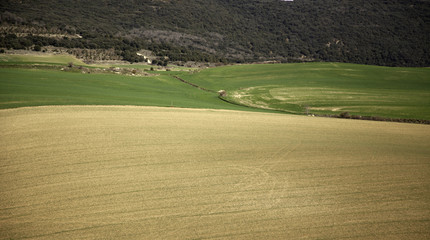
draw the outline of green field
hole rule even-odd
[[[0,228],[0,239],[346,239],[430,239],[430,128],[426,125],[364,121],[236,111],[141,107],[56,106],[0,110]]]
[[[209,95],[168,76],[146,77],[137,77],[108,74],[86,74],[65,72],[49,70],[13,69],[6,69],[4,68],[0,70],[1,79],[0,90],[0,96],[1,108],[6,108],[28,106],[53,105],[141,105],[190,107],[207,108],[230,108],[229,104],[219,101],[215,95]]]
[[[65,65],[71,63],[78,65],[87,65],[80,60],[79,60],[74,57],[69,55],[59,54],[41,54],[37,55],[33,54],[0,54],[0,65],[13,65],[17,64],[24,65],[38,64],[49,65],[47,64],[54,65]]]
[[[286,112],[298,114],[305,114],[308,107],[308,114],[338,114],[342,112],[349,112],[349,114],[401,118],[430,119],[430,68],[394,68],[337,63],[299,63],[293,64],[240,65],[216,68],[205,70],[197,74],[182,74],[181,76],[188,81],[208,89],[218,90],[222,89],[227,90],[228,100],[245,105],[261,108],[281,110]]]
[[[30,106],[57,105],[129,105],[202,108],[229,109],[236,110],[250,110],[250,109],[233,105],[219,100],[216,93],[210,94],[183,83],[171,76],[178,72],[155,71],[153,76],[143,77],[114,74],[83,74],[78,70],[74,72],[61,71],[61,66],[65,67],[71,62],[87,67],[95,67],[90,65],[86,65],[78,60],[69,56],[61,55],[44,55],[40,56],[22,55],[0,55],[0,93],[0,109]],[[145,69],[149,66],[135,65],[139,69]],[[130,68],[134,65],[118,65],[122,67]],[[47,66],[57,66],[51,69],[46,69]],[[108,66],[95,66],[102,68],[112,67]],[[38,68],[38,64],[42,64],[43,68]]]
[[[63,72],[58,69],[24,69],[37,64],[47,66],[51,64],[65,66],[70,62],[87,67],[98,68],[107,68],[112,66],[96,66],[86,65],[78,60],[66,55],[1,55],[0,60],[0,108],[48,105],[121,105],[166,106],[244,110],[261,111],[261,109],[277,110],[295,114],[320,114],[336,115],[346,111],[351,115],[374,116],[395,118],[430,119],[430,68],[394,68],[336,63],[262,64],[229,66],[199,70],[196,74],[195,69],[179,68],[172,68],[172,71],[149,71],[150,65],[117,65],[122,68],[144,70],[154,75],[146,77],[135,77],[111,74],[81,74],[79,70],[75,72]],[[201,91],[177,80],[172,76],[179,76],[187,81],[204,88],[216,91],[223,89],[228,92],[227,101],[254,108],[247,108],[229,104],[217,98],[217,94]]]

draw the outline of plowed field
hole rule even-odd
[[[424,125],[361,121],[262,113],[210,110],[145,107],[95,106],[47,107],[0,110],[0,239],[337,239],[344,238],[367,239],[430,239],[430,126]]]

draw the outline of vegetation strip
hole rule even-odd
[[[386,118],[375,116],[362,116],[352,115],[352,116],[347,112],[345,112],[338,115],[327,115],[309,114],[306,116],[319,117],[338,118],[349,119],[360,120],[377,121],[394,122],[405,123],[426,124],[430,124],[430,120],[412,119],[406,119],[390,118]],[[225,102],[235,105],[247,107],[252,108],[257,108],[259,107],[249,106],[229,100],[219,96],[219,99]],[[278,109],[264,109],[266,110],[270,110],[276,112],[291,114],[296,114],[298,113],[289,112],[284,110]]]
[[[363,116],[353,115],[351,116],[348,112],[344,112],[338,115],[311,115],[313,116],[322,117],[341,118],[346,119],[365,120],[378,121],[393,122],[406,123],[425,124],[430,124],[430,120],[414,119],[407,119],[391,118],[387,118],[376,116]]]
[[[209,92],[215,93],[216,91],[204,88],[192,83],[185,80],[177,76],[172,76],[175,78],[181,81],[182,82],[194,87],[200,89],[204,91]]]
[[[246,107],[252,109],[261,109],[276,112],[290,114],[294,114],[296,115],[297,113],[285,111],[286,110],[276,109],[268,109],[260,108],[253,106],[251,106],[236,102],[229,100],[221,96],[218,96],[219,99],[225,102],[233,105]]]

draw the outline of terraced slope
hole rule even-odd
[[[344,238],[367,239],[430,239],[430,127],[425,125],[359,121],[275,114],[230,111],[143,107],[60,106],[0,110],[0,239],[243,239],[339,239]]]

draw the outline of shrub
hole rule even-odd
[[[228,93],[224,90],[219,90],[218,93],[220,97],[225,97],[227,94]]]
[[[341,118],[350,118],[350,116],[349,112],[343,112],[338,116]]]

